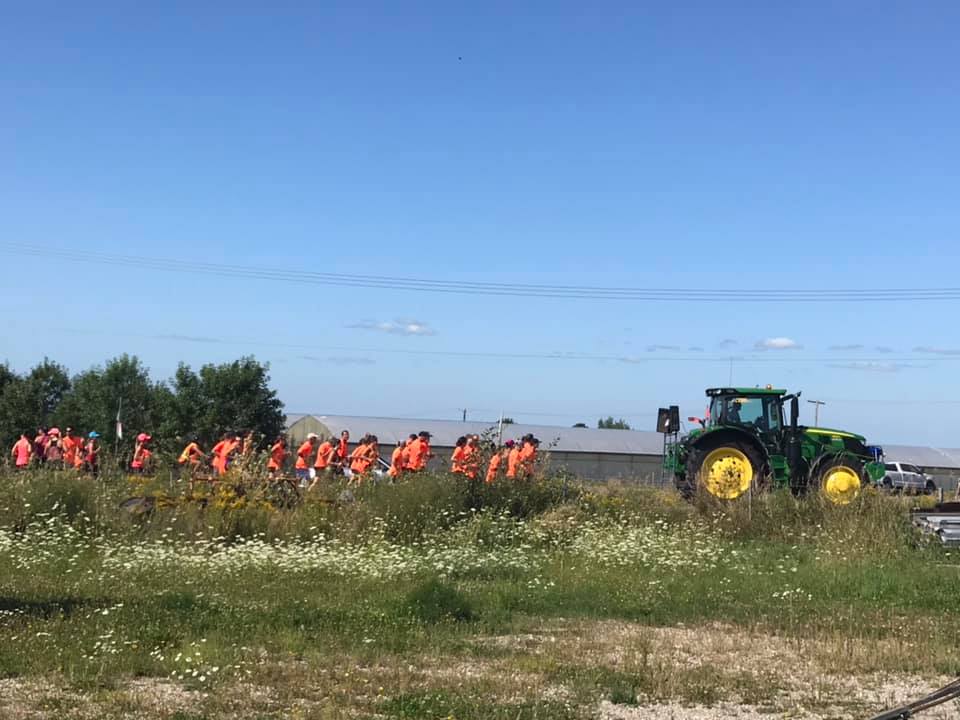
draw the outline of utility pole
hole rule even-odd
[[[732,386],[733,382],[733,370],[734,358],[732,357],[730,358],[729,377],[729,382],[728,384]]]
[[[813,400],[806,401],[811,404],[815,405],[815,420],[814,427],[819,427],[819,413],[820,407],[825,405],[827,403],[825,401]]]
[[[467,420],[467,410],[465,407],[462,411],[462,421],[465,423]]]

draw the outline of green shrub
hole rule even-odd
[[[438,579],[433,578],[417,586],[406,596],[404,604],[408,613],[424,623],[431,624],[447,621],[465,622],[473,619],[475,614],[469,599],[453,586]]]

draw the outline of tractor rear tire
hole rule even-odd
[[[836,505],[847,505],[861,495],[868,484],[865,475],[863,463],[856,458],[847,456],[828,459],[819,465],[810,480],[809,489],[818,493],[829,502]]]
[[[753,490],[762,489],[766,480],[766,466],[762,454],[751,444],[735,440],[693,449],[688,454],[686,466],[685,481],[688,497],[699,491],[721,500],[734,500]]]

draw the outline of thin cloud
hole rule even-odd
[[[199,343],[213,343],[218,344],[224,342],[220,339],[206,336],[195,336],[176,334],[163,334],[154,336],[156,339],[165,340],[190,342]]]
[[[914,352],[919,353],[951,356],[960,355],[960,349],[950,348],[945,348],[926,346],[914,347]]]
[[[758,341],[755,345],[755,350],[761,351],[774,350],[793,350],[802,349],[802,345],[798,344],[795,340],[787,337],[775,337]]]
[[[844,344],[840,345],[832,345],[827,350],[839,352],[852,351],[859,351],[864,349],[864,345],[860,344]]]
[[[381,321],[365,320],[347,325],[346,328],[376,331],[391,334],[410,336],[431,336],[436,334],[435,330],[427,323],[416,320],[404,319],[396,319],[392,321]]]
[[[839,363],[829,364],[828,367],[862,372],[885,373],[896,373],[906,369],[918,368],[923,366],[914,365],[906,363],[857,362],[851,362],[849,363]]]
[[[718,345],[721,349],[724,349],[734,347],[739,344],[737,340],[730,338],[726,338],[721,341]]]
[[[646,352],[671,351],[680,351],[682,348],[679,346],[673,345],[654,344],[646,346]]]
[[[698,353],[705,352],[705,348],[698,346],[691,346],[687,348],[688,352],[691,352]]]
[[[301,358],[309,361],[321,363],[327,363],[341,366],[358,365],[372,365],[376,363],[374,359],[366,357],[338,356],[321,357],[309,355],[303,355]]]
[[[883,354],[890,354],[894,352],[893,348],[886,346],[876,346],[873,351]]]
[[[618,358],[619,362],[630,364],[641,364],[647,361],[643,358],[632,356],[626,356]]]

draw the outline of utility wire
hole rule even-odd
[[[8,253],[103,266],[132,267],[139,269],[243,279],[313,285],[452,294],[590,300],[699,302],[762,302],[807,303],[933,301],[960,301],[960,287],[847,290],[823,289],[779,289],[637,288],[482,282],[459,280],[443,280],[275,269],[216,263],[185,263],[181,260],[74,250],[7,242],[0,244],[0,250]]]

